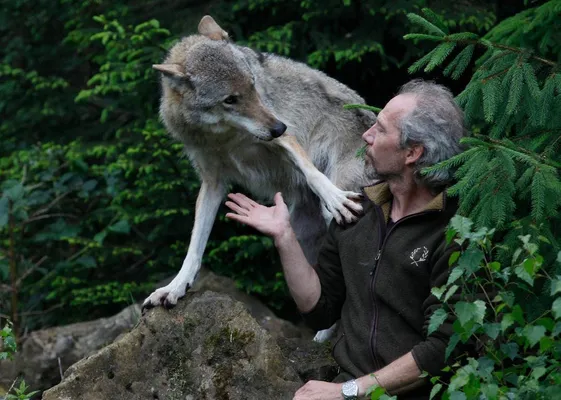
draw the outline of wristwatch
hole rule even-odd
[[[341,391],[344,399],[347,400],[353,400],[358,399],[358,391],[359,389],[356,380],[351,380],[344,383],[343,383]]]

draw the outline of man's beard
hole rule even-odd
[[[398,173],[386,172],[380,172],[374,165],[373,161],[367,157],[365,159],[365,175],[369,181],[385,181],[400,180],[402,179],[402,175]]]

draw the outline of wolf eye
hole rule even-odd
[[[233,104],[237,103],[238,100],[236,96],[234,96],[232,95],[227,97],[222,101],[226,104]]]

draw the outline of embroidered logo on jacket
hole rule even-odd
[[[426,261],[429,253],[429,250],[424,246],[422,247],[417,248],[411,252],[410,259],[412,260],[411,264],[415,264],[417,266],[422,262]]]

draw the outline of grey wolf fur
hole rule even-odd
[[[365,110],[343,110],[343,104],[365,102],[354,91],[326,75],[303,64],[271,54],[261,54],[249,48],[236,45],[229,41],[227,33],[209,16],[204,16],[199,25],[199,34],[186,37],[173,47],[163,64],[155,65],[155,69],[162,72],[161,118],[170,134],[184,144],[186,153],[197,170],[202,182],[196,205],[195,220],[187,255],[178,274],[168,286],[158,289],[145,300],[143,307],[173,306],[191,286],[200,268],[202,256],[218,209],[225,196],[229,184],[236,183],[246,188],[253,196],[270,201],[276,192],[281,191],[290,209],[292,225],[310,263],[315,264],[320,240],[326,229],[326,223],[335,218],[338,223],[352,222],[361,208],[355,201],[359,195],[354,192],[367,183],[363,161],[356,157],[356,151],[363,145],[361,134],[375,123],[375,114]]]

